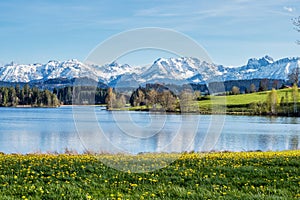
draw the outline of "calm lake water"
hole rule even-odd
[[[101,152],[120,153],[161,152],[206,151],[210,151],[214,150],[219,151],[252,151],[259,150],[263,151],[276,150],[300,149],[300,118],[276,117],[241,116],[221,115],[186,115],[123,111],[109,112],[100,107],[81,107],[63,106],[59,108],[0,108],[0,151],[6,153],[58,152],[64,152],[66,148],[82,153],[86,150]]]

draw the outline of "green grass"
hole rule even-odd
[[[108,160],[114,164],[125,168],[131,164],[137,167],[148,167],[144,165],[137,166],[142,162],[146,163],[155,159],[155,163],[165,165],[165,161],[180,155],[172,154],[146,154],[134,156],[122,155],[100,155],[99,157],[91,155],[0,155],[0,193],[1,199],[300,199],[300,150],[297,151],[271,152],[218,153],[208,153],[204,154],[196,153],[183,154],[172,163],[164,168],[152,172],[142,173],[133,173],[129,171],[124,172],[109,167],[102,163],[101,160]]]
[[[201,98],[201,100],[193,102],[192,108],[196,108],[199,107],[199,109],[194,112],[199,112],[205,114],[212,114],[216,113],[223,114],[248,114],[252,115],[259,114],[264,115],[268,114],[268,111],[263,111],[258,113],[253,107],[253,104],[260,103],[257,107],[264,107],[260,105],[266,102],[269,91],[262,92],[253,93],[245,94],[234,95],[222,96],[206,96]],[[291,114],[292,110],[293,103],[292,94],[292,89],[283,89],[277,90],[278,102],[278,107],[279,115],[287,115]],[[283,110],[280,106],[280,101],[282,97],[286,98],[286,93],[288,94],[289,108],[291,112],[289,113],[283,112]],[[127,107],[119,110],[143,111],[147,111],[150,109],[146,106],[136,106],[134,107]],[[177,106],[175,112],[180,112],[179,106]],[[300,110],[300,98],[298,98],[298,106]]]
[[[199,103],[200,111],[203,112],[208,111],[206,112],[211,112],[212,108],[220,106],[225,107],[222,110],[226,111],[228,113],[240,112],[251,113],[252,109],[250,108],[250,104],[255,103],[262,102],[260,103],[266,102],[267,98],[267,96],[270,91],[263,91],[265,92],[261,92],[246,94],[235,95],[223,96],[210,96],[204,100],[200,100]],[[278,99],[278,103],[280,103],[280,101],[281,97],[285,97],[286,96],[286,92],[288,93],[289,101],[292,102],[292,89],[280,89],[282,90],[277,90]],[[300,102],[300,98],[298,98],[298,102]],[[215,110],[218,111],[218,109]]]
[[[269,91],[265,91],[263,92],[251,93],[247,94],[233,95],[225,96],[227,97],[221,96],[213,96],[211,97],[211,101],[209,100],[201,101],[201,104],[206,104],[212,101],[215,103],[221,103],[224,99],[225,97],[226,101],[226,105],[244,105],[249,104],[255,102],[262,102],[266,101],[267,97],[267,95]],[[277,92],[279,99],[279,101],[281,97],[285,97],[285,93],[288,92],[290,102],[291,100],[292,102],[292,90],[290,89],[280,89],[282,90],[277,90]]]

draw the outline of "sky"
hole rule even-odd
[[[300,38],[300,33],[295,30],[291,19],[300,16],[300,5],[299,0],[214,0],[207,1],[203,0],[125,0],[121,1],[91,0],[87,1],[77,0],[46,0],[42,1],[34,0],[5,0],[0,2],[0,65],[13,62],[25,64],[32,63],[45,63],[52,59],[62,61],[74,58],[83,61],[97,45],[113,35],[132,29],[147,27],[157,27],[171,29],[186,35],[194,40],[205,49],[214,63],[230,66],[236,66],[245,64],[249,58],[258,58],[268,55],[276,59],[287,57],[300,57],[300,45],[295,44]],[[162,57],[167,55],[152,55]]]

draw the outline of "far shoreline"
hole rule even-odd
[[[300,113],[293,114],[293,113],[284,114],[280,113],[275,114],[265,113],[267,114],[260,113],[262,114],[256,114],[248,112],[208,112],[210,111],[205,112],[201,111],[197,112],[190,112],[172,111],[158,110],[154,110],[147,108],[143,108],[127,107],[115,109],[107,109],[105,104],[101,104],[99,105],[95,104],[91,105],[84,104],[80,105],[81,104],[77,104],[73,105],[69,105],[51,106],[37,106],[25,105],[9,106],[5,106],[7,107],[1,106],[0,108],[14,108],[19,109],[26,108],[24,109],[39,108],[47,108],[51,109],[60,108],[67,107],[65,108],[72,107],[97,107],[106,108],[101,110],[105,110],[109,112],[120,111],[120,112],[124,111],[141,112],[145,112],[161,114],[166,114],[187,115],[226,115],[245,116],[250,116],[271,117],[299,117]]]

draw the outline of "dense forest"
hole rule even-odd
[[[0,106],[5,107],[20,107],[24,106],[37,107],[56,107],[62,105],[67,105],[78,104],[80,105],[85,104],[89,105],[94,104],[105,104],[107,95],[107,89],[96,88],[89,86],[79,86],[75,87],[71,86],[67,86],[62,88],[54,88],[53,91],[47,90],[49,89],[42,90],[36,87],[31,87],[27,84],[22,86],[18,85],[6,87],[6,86],[0,87]],[[77,99],[72,99],[74,95]]]
[[[68,87],[58,88],[54,88],[53,90],[53,94],[55,94],[60,102],[64,105],[70,105],[74,104],[83,105],[83,104],[88,105],[94,105],[105,104],[106,102],[107,93],[107,89],[103,89],[98,87],[90,86],[66,86]],[[73,100],[73,96],[77,98]]]
[[[30,88],[28,84],[25,84],[22,88],[18,85],[9,87],[0,87],[0,106],[7,107],[27,106],[36,107],[56,107],[60,105],[60,103],[56,95],[51,92],[52,91],[46,90],[41,90],[36,87],[34,87]]]

